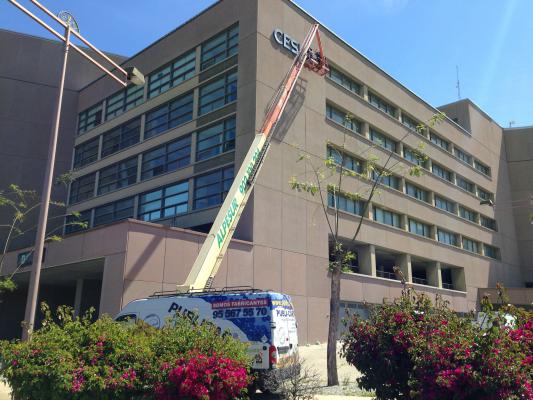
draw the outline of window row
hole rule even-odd
[[[496,221],[489,217],[480,214],[442,196],[406,180],[403,190],[405,194],[416,199],[432,205],[435,207],[492,230],[497,231]],[[364,165],[365,161],[357,158],[347,152],[335,147],[327,145],[327,157],[339,165],[343,165],[347,169],[360,174],[364,174],[365,170]],[[379,181],[379,184],[392,188],[396,190],[402,190],[401,178],[379,168],[374,168],[369,175],[372,181]],[[431,200],[433,194],[433,201]]]
[[[387,209],[374,205],[372,215],[373,220],[380,223],[407,231],[413,234],[435,240],[441,243],[461,248],[467,251],[479,254],[496,259],[500,259],[500,254],[498,248],[460,235],[418,220],[407,216],[407,226],[404,228],[402,220],[403,215]],[[364,216],[365,201],[353,199],[345,193],[340,192],[333,194],[330,190],[328,193],[328,206],[352,214],[360,216]],[[433,229],[435,229],[435,238],[434,236]]]
[[[79,217],[68,216],[65,221],[65,233],[71,233],[85,229],[79,222],[85,222],[89,228],[129,218],[135,218],[145,221],[157,221],[177,216],[191,211],[189,204],[192,204],[192,210],[198,210],[219,205],[223,202],[233,181],[234,175],[234,166],[228,166],[194,178],[169,185],[134,196],[97,207],[92,210],[86,210],[81,212]],[[137,197],[137,211],[135,214],[135,201]],[[192,195],[192,202],[188,200]]]
[[[175,171],[188,165],[192,162],[191,157],[191,149],[192,135],[190,134],[149,150],[141,154],[140,169],[140,177],[141,181],[166,173]],[[235,116],[197,131],[197,140],[195,161],[202,161],[235,149]],[[137,182],[138,168],[138,155],[125,160],[121,161],[99,171],[97,194],[101,195],[128,186]],[[94,191],[96,183],[96,173],[92,173],[74,180],[71,184],[69,203],[71,204],[85,200],[94,196]]]
[[[329,79],[353,93],[359,96],[363,95],[363,84],[332,66],[327,75]],[[454,146],[453,155],[458,159],[473,167],[483,174],[490,177],[491,173],[490,167],[466,152]],[[368,102],[375,107],[397,119],[398,108],[394,106],[376,94],[369,90],[368,93]],[[419,122],[402,111],[400,120],[402,124],[415,132],[420,134],[426,137],[426,129],[421,129],[424,125]],[[451,143],[434,132],[429,130],[429,139],[432,143],[448,152],[452,149]],[[340,123],[344,120],[344,116],[333,118]]]
[[[430,161],[428,157],[423,154],[416,149],[412,149],[405,145],[400,146],[396,140],[370,126],[369,129],[369,139],[381,147],[395,153],[400,153],[401,147],[403,147],[403,154],[401,154],[405,159],[428,170]],[[455,182],[453,172],[435,162],[431,162],[431,171],[434,175],[453,183],[459,187],[484,200],[488,200],[493,198],[492,193],[486,191],[460,175],[456,175]],[[362,122],[352,117],[346,112],[330,104],[326,104],[326,117],[350,130],[360,134]]]
[[[99,125],[105,120],[109,120],[144,102],[144,86],[129,86],[106,98],[105,103],[103,101],[79,113],[78,118],[77,134],[80,135]],[[155,70],[146,77],[147,85],[147,98],[150,99],[191,78],[196,74],[196,50],[192,49],[176,58],[168,64]],[[238,42],[239,26],[236,24],[201,44],[201,58],[200,71],[212,66],[238,53]]]
[[[73,167],[78,168],[93,162],[102,157],[110,155],[140,142],[141,124],[141,115],[102,134],[102,147],[100,152],[100,137],[87,141],[75,147]],[[189,92],[145,113],[144,134],[144,140],[153,137],[193,120],[193,92]],[[213,82],[200,87],[199,114],[214,110],[236,100],[237,92],[236,82],[237,71],[224,75]],[[224,141],[229,142],[235,139],[231,137],[231,128],[227,127],[228,133]],[[210,149],[206,148],[204,158],[209,157]],[[207,146],[216,144],[211,141],[203,144]],[[213,90],[214,85],[219,88]],[[225,145],[230,146],[231,142]]]

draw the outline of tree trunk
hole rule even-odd
[[[341,273],[339,264],[338,266],[337,264],[331,273],[331,287],[330,310],[327,350],[327,386],[334,386],[339,384],[337,366],[337,335],[339,320],[340,296],[340,277]]]

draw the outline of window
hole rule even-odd
[[[441,166],[435,163],[432,163],[432,173],[437,176],[441,178],[451,182],[452,180],[452,173],[448,170]]]
[[[417,129],[420,124],[416,121],[410,117],[402,113],[402,124],[417,133],[423,134],[423,131],[419,132],[418,129]]]
[[[480,215],[480,224],[484,227],[492,230],[497,231],[497,227],[496,222],[494,219],[487,217],[483,215]]]
[[[190,163],[191,145],[191,136],[188,135],[184,137],[143,153],[142,157],[141,180],[149,179],[164,173],[174,171],[187,165]]]
[[[493,246],[491,246],[487,244],[483,244],[483,254],[487,257],[489,257],[495,259],[499,259],[499,249]]]
[[[193,50],[175,60],[170,64],[152,73],[148,78],[148,98],[154,97],[164,92],[195,75],[195,51]]]
[[[379,177],[379,172],[373,169],[372,174],[372,180],[376,181],[377,180],[379,179],[379,184],[384,185],[392,188],[398,190],[400,186],[400,179],[397,177],[388,173],[385,173],[385,175],[381,175],[381,177]]]
[[[201,71],[237,53],[238,51],[238,42],[239,26],[235,25],[203,43],[201,49]]]
[[[435,207],[451,213],[455,213],[455,203],[439,196],[435,196]]]
[[[357,133],[361,133],[361,123],[353,118],[348,118],[349,114],[333,107],[327,104],[326,107],[326,117],[331,120],[339,124],[352,131]]]
[[[340,165],[342,164],[344,168],[348,169],[361,174],[364,171],[363,166],[363,162],[352,157],[338,149],[328,146],[327,149],[327,154],[328,158],[332,158],[334,162]]]
[[[102,157],[115,153],[123,149],[138,143],[140,139],[140,117],[139,117],[115,128],[108,132],[103,134]]]
[[[77,134],[80,135],[99,125],[102,121],[102,102],[93,106],[82,112],[78,116],[78,125]]]
[[[343,73],[331,66],[327,76],[333,81],[347,89],[355,94],[360,95],[362,87],[361,85],[353,80]]]
[[[438,242],[454,246],[457,246],[458,243],[456,234],[439,228],[437,230],[437,238]]]
[[[369,97],[369,102],[375,107],[394,117],[396,112],[396,108],[378,96],[371,92],[370,91],[368,95]]]
[[[139,200],[139,206],[138,219],[145,221],[153,221],[174,216],[188,212],[188,180],[169,186],[140,195]]]
[[[465,237],[463,237],[462,240],[462,245],[463,249],[474,253],[478,253],[478,243],[472,240]]]
[[[383,134],[379,132],[378,132],[371,128],[370,131],[370,138],[373,142],[378,144],[380,146],[393,152],[396,152],[397,144],[396,142]]]
[[[73,204],[90,198],[94,196],[95,181],[96,173],[92,173],[76,179],[71,183],[70,187],[69,204]]]
[[[442,287],[446,289],[449,289],[454,290],[453,281],[452,269],[450,268],[443,268],[441,271]]]
[[[227,104],[231,103],[237,99],[237,71],[235,70],[234,72],[228,73],[216,80],[201,87],[199,91],[199,115],[202,115],[222,107]]]
[[[156,109],[146,113],[144,139],[150,138],[160,134],[168,130],[192,120],[193,114],[193,92],[189,92]]]
[[[140,104],[144,101],[143,97],[144,93],[144,86],[138,86],[132,85],[127,88],[120,91],[112,96],[108,97],[106,104],[106,120],[111,119],[136,106]]]
[[[476,222],[476,214],[475,212],[464,207],[460,205],[459,208],[459,216],[464,219],[468,220],[472,222]]]
[[[72,215],[67,216],[65,220],[65,234],[73,233],[84,230],[89,228],[90,224],[91,214],[91,210],[81,211],[79,217]],[[83,226],[82,223],[86,223],[86,227]]]
[[[431,237],[431,230],[430,226],[426,224],[416,220],[409,218],[409,232],[413,233],[414,234],[427,237]]]
[[[418,151],[416,150],[411,149],[406,146],[405,145],[403,149],[404,153],[404,158],[411,162],[420,166],[424,168],[426,167],[426,163],[425,156]]]
[[[410,183],[406,182],[405,189],[406,194],[419,200],[426,202],[428,202],[429,195],[427,191],[421,188]]]
[[[430,141],[437,145],[438,146],[449,152],[450,148],[450,143],[439,136],[433,132],[430,132]]]
[[[383,209],[378,207],[374,207],[374,220],[381,223],[395,227],[400,228],[401,226],[401,217],[399,214],[389,211]]]
[[[459,175],[457,175],[456,178],[456,185],[461,188],[471,193],[474,193],[475,195],[475,188],[474,184],[466,179]]]
[[[460,160],[470,165],[472,164],[472,156],[469,154],[455,147],[454,149],[455,157]]]
[[[200,176],[195,179],[194,200],[194,209],[200,209],[218,205],[222,203],[232,183],[234,176],[234,167],[230,166],[205,175]]]
[[[198,131],[197,136],[197,143],[196,160],[198,161],[207,159],[234,149],[235,147],[235,135],[236,121],[235,117],[231,117],[231,118],[205,129]]]
[[[136,156],[120,162],[119,162],[101,170],[99,175],[98,190],[98,194],[101,195],[130,185],[135,183],[137,179],[137,156]]]
[[[475,159],[474,162],[474,167],[479,171],[485,175],[489,176],[490,178],[491,174],[491,168],[486,165],[480,162],[479,160]]]
[[[493,194],[483,189],[478,186],[477,189],[477,197],[483,200],[492,200],[493,198]]]
[[[75,147],[74,154],[74,160],[73,167],[76,168],[86,165],[97,160],[98,156],[99,142],[99,136]]]
[[[133,218],[134,203],[134,199],[132,196],[131,198],[127,198],[95,208],[94,219],[93,227],[94,226],[110,223],[116,221],[125,219],[129,218]]]
[[[341,193],[337,193],[335,197],[334,193],[328,192],[328,206],[334,208],[335,208],[335,200],[336,204],[338,210],[341,210],[353,214],[358,215],[362,215],[364,208],[364,202],[359,200],[355,200]]]

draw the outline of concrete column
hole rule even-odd
[[[405,188],[406,184],[405,179],[406,178],[402,177],[400,178],[399,179],[399,185],[398,190],[402,192],[403,193],[405,193]]]
[[[362,91],[363,97],[365,101],[369,101],[368,88],[368,86],[364,85],[362,87]]]
[[[197,132],[193,132],[191,138],[191,153],[190,151],[191,164],[192,164],[197,161],[196,160],[197,139],[198,135]]]
[[[398,154],[402,157],[404,157],[404,149],[403,142],[398,142],[396,147],[397,153]]]
[[[458,247],[462,249],[463,247],[462,236],[463,235],[459,234],[457,236],[458,243]]]
[[[363,246],[359,249],[358,253],[360,258],[359,262],[360,272],[367,275],[371,276],[376,277],[376,265],[375,246],[371,244]]]
[[[143,113],[141,116],[140,125],[140,140],[141,142],[144,141],[145,130],[146,114],[147,113]]]
[[[432,162],[431,158],[428,158],[426,162],[427,170],[431,172],[432,170]]]
[[[361,135],[365,137],[365,138],[370,140],[369,125],[369,123],[367,122],[362,122],[361,126],[362,132],[361,130]]]
[[[75,300],[74,301],[74,316],[80,316],[81,309],[81,305],[83,290],[83,286],[84,280],[80,278],[76,280]]]
[[[456,173],[452,171],[451,172],[451,183],[455,185],[456,185]]]
[[[449,151],[452,155],[455,154],[455,148],[453,143],[451,142],[449,142]]]
[[[99,144],[98,149],[97,160],[100,160],[102,158],[101,155],[102,150],[103,146],[103,135],[99,135]]]
[[[428,267],[426,272],[428,283],[431,287],[432,286],[439,288],[442,288],[441,264],[441,263],[437,261],[435,262],[431,262]]]
[[[365,217],[371,220],[373,220],[373,206],[371,202],[370,202],[367,207],[366,215],[363,215],[363,217]]]
[[[466,292],[466,286],[464,269],[462,268],[456,268],[452,269],[452,283],[455,291],[456,290],[462,291]]]
[[[402,122],[402,111],[398,106],[396,109],[396,116],[399,121]]]
[[[401,221],[401,226],[400,228],[408,232],[409,230],[409,219],[407,215],[403,214],[401,214],[400,223]]]
[[[93,197],[98,195],[98,191],[99,181],[100,170],[97,170],[95,174],[95,181],[93,193]]]
[[[411,255],[409,254],[400,254],[396,257],[396,261],[395,259],[397,265],[400,269],[407,283],[412,283],[412,274],[411,259]]]
[[[428,203],[434,206],[435,204],[435,193],[432,191],[428,191]]]
[[[142,172],[141,174],[142,166],[142,154],[139,154],[137,160],[137,173],[136,182],[141,182]]]
[[[430,238],[437,241],[438,240],[437,233],[437,226],[433,225],[431,225],[430,228]]]

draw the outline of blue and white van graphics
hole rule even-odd
[[[297,325],[290,296],[273,292],[249,291],[251,292],[222,292],[160,296],[143,299],[135,300],[126,305],[121,312],[117,315],[116,320],[142,320],[155,327],[160,328],[165,324],[166,320],[177,312],[189,316],[199,322],[206,321],[211,322],[223,332],[227,331],[235,338],[243,342],[249,343],[249,354],[252,360],[252,369],[265,370],[279,367],[297,351],[298,340],[297,335]]]

